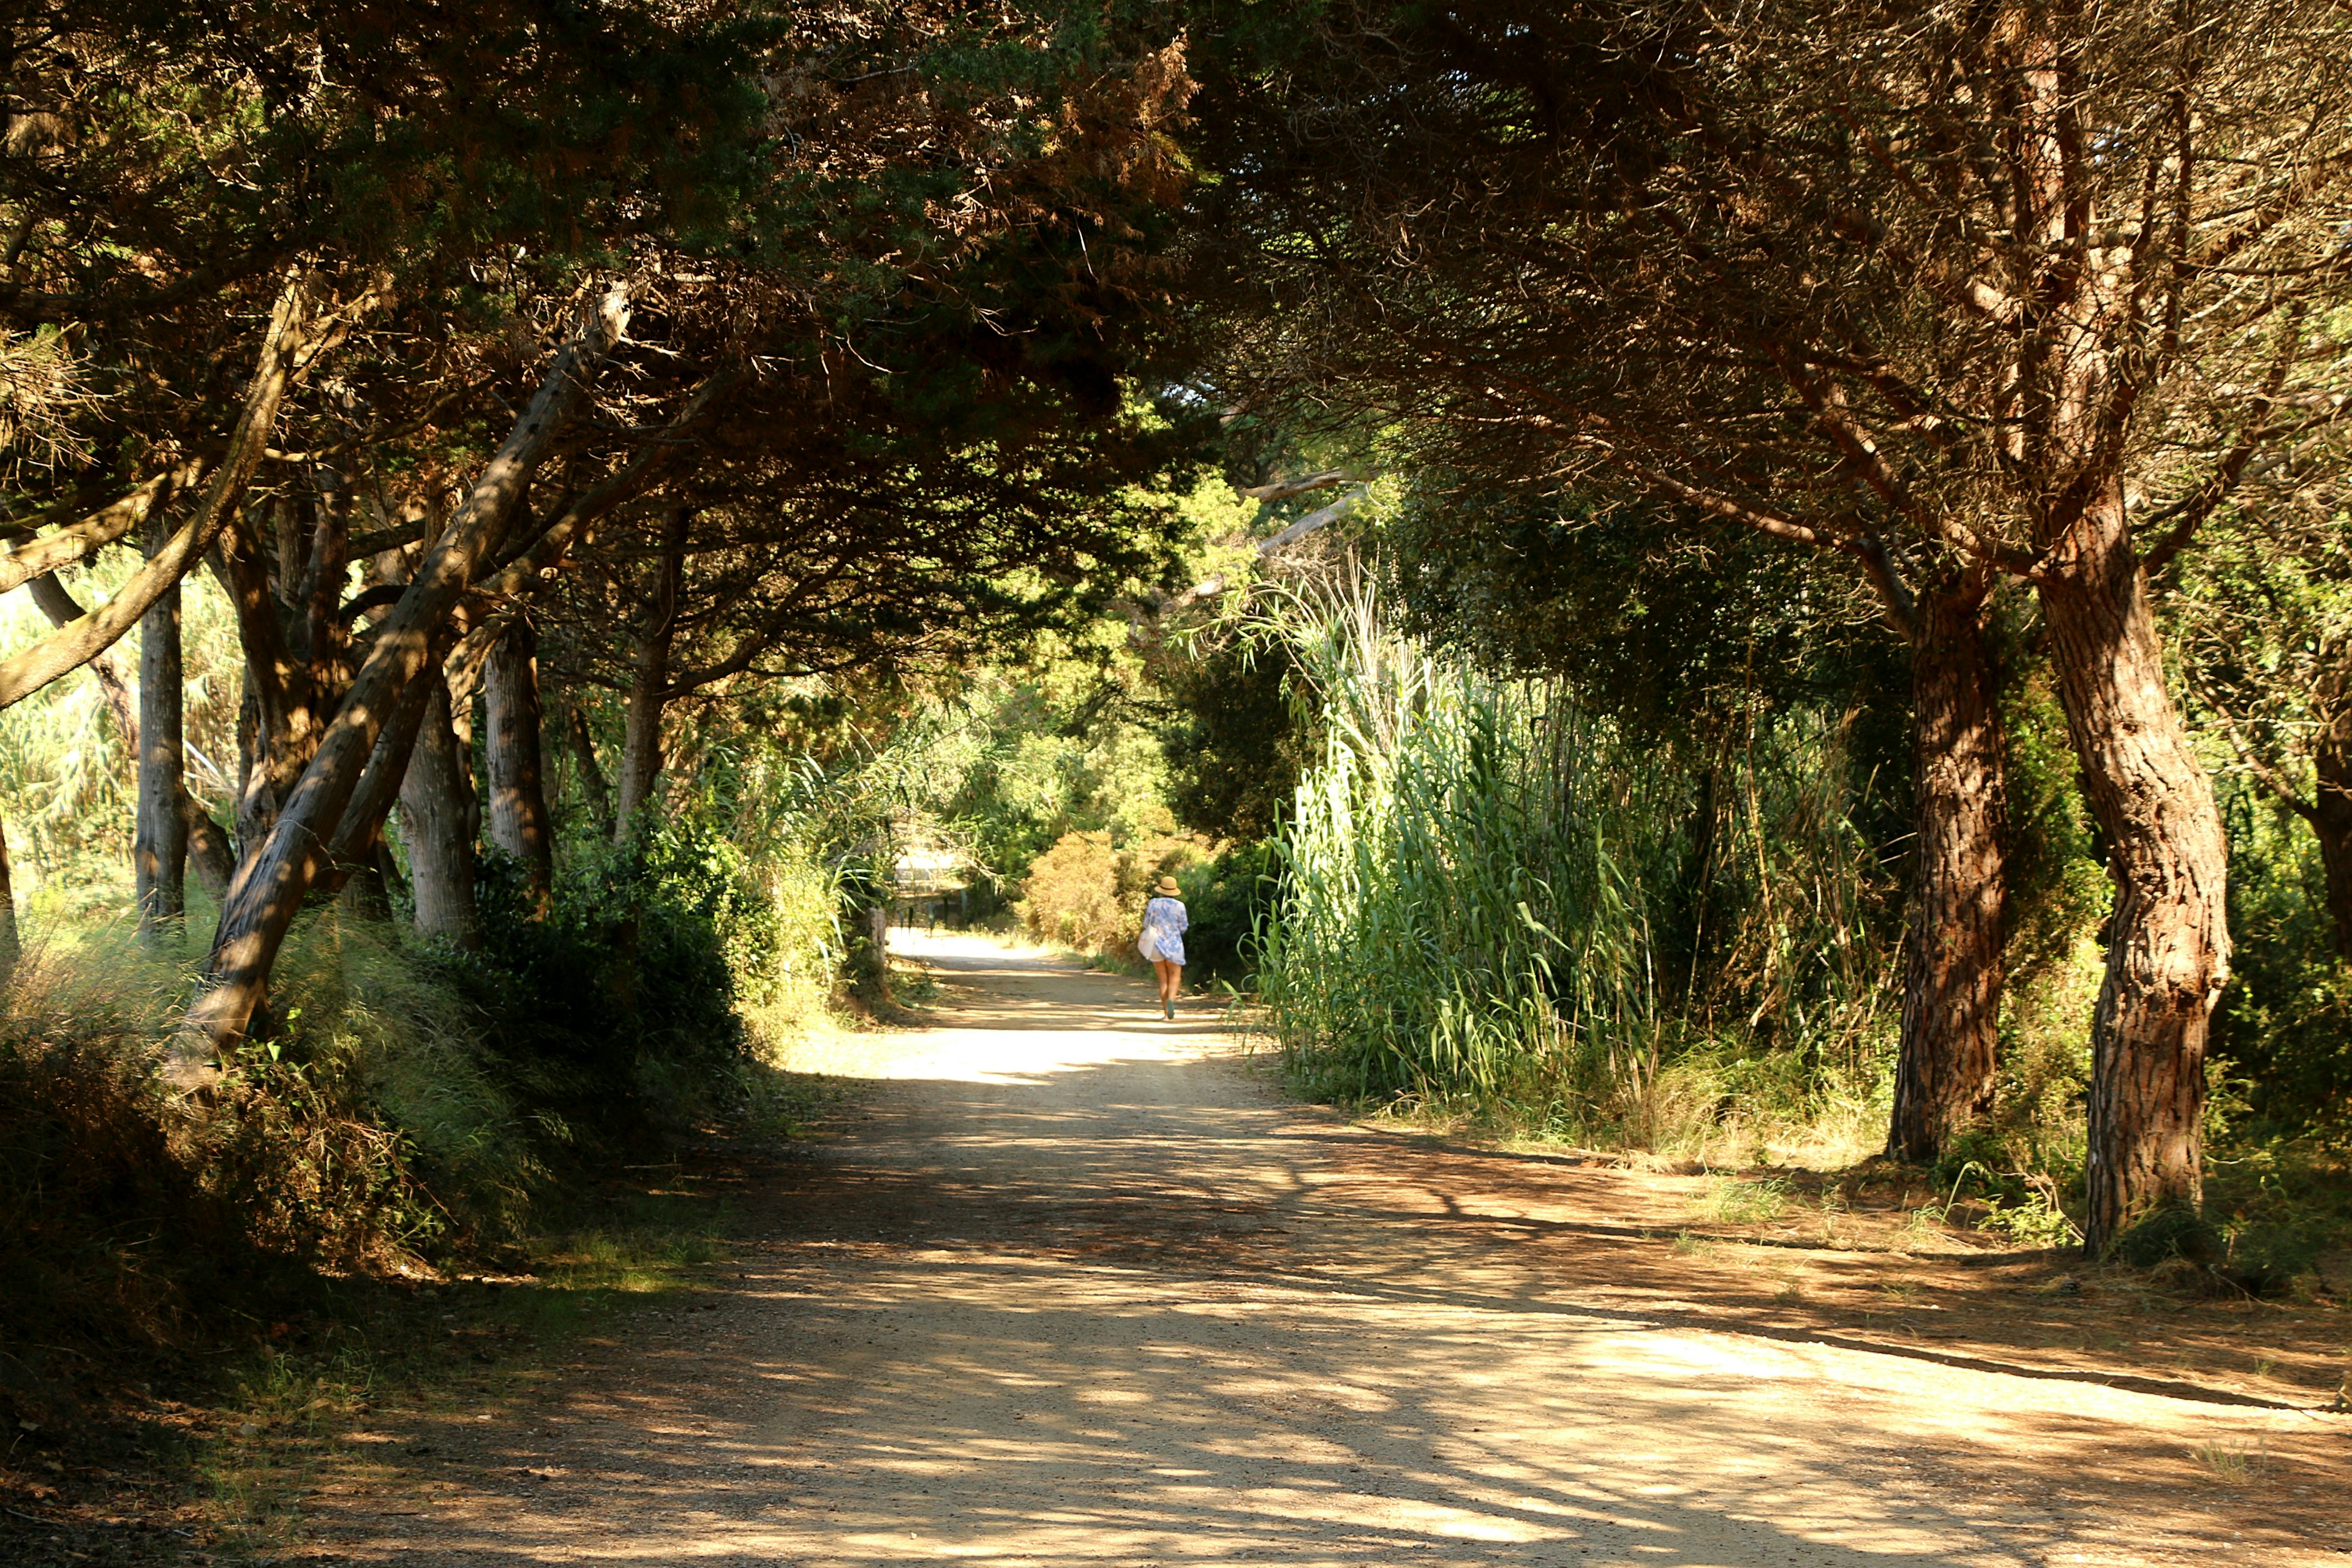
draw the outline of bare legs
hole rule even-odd
[[[1173,1004],[1180,994],[1182,965],[1173,962],[1163,960],[1153,960],[1153,966],[1156,973],[1160,999],[1166,1016],[1173,1017]]]

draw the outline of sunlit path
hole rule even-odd
[[[857,1059],[808,1064],[877,1079],[863,1120],[792,1173],[740,1289],[714,1311],[683,1312],[581,1373],[546,1415],[500,1422],[414,1500],[328,1497],[321,1518],[336,1553],[402,1563],[1087,1563],[1850,1565],[2342,1562],[2336,1552],[2267,1525],[2185,1461],[2195,1445],[2289,1443],[2293,1416],[1674,1325],[1655,1282],[1621,1274],[1606,1244],[1567,1232],[1538,1244],[1505,1221],[1612,1202],[1607,1173],[1549,1168],[1540,1183],[1503,1191],[1486,1163],[1403,1147],[1279,1098],[1202,1007],[1170,1026],[1155,1017],[1146,987],[965,938],[911,942],[952,984],[941,1026],[860,1045]]]

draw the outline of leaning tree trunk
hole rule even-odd
[[[404,844],[407,848],[416,929],[422,935],[445,939],[464,949],[478,945],[480,932],[474,882],[474,826],[478,820],[469,747],[454,724],[446,686],[436,670],[419,677],[429,683],[420,725],[398,795]]]
[[[160,595],[142,623],[139,702],[137,785],[133,849],[135,892],[140,932],[152,942],[184,917],[185,907],[184,880],[189,847],[189,821],[185,812],[184,697],[180,584],[174,582]]]
[[[186,1013],[187,1026],[217,1050],[241,1040],[264,997],[270,970],[303,900],[326,866],[327,848],[397,699],[431,658],[436,633],[481,570],[533,468],[565,425],[627,323],[626,294],[617,289],[605,296],[585,331],[558,356],[509,437],[486,466],[460,510],[374,634],[369,653],[262,847],[242,865],[226,902],[199,996]]]
[[[2004,978],[2003,945],[2006,886],[2003,839],[2004,767],[1994,672],[1984,639],[1980,585],[1922,594],[1912,617],[1913,719],[1916,777],[1917,858],[1908,932],[1901,1034],[1888,1151],[1896,1159],[1923,1163],[1937,1158],[1955,1135],[1984,1119],[1993,1106],[1999,1014]]]
[[[306,282],[297,280],[280,297],[263,342],[262,353],[223,458],[194,512],[104,604],[0,663],[0,709],[13,705],[107,650],[140,621],[165,589],[176,584],[212,546],[243,497],[265,456],[279,405],[305,353],[317,347],[319,324],[310,319]]]
[[[2165,684],[2161,648],[2139,563],[2132,548],[2118,486],[2107,486],[2050,560],[2039,588],[2053,663],[2092,809],[2105,833],[2116,897],[2109,930],[2106,971],[2095,1017],[2089,1106],[2086,1245],[2095,1253],[2151,1210],[2200,1202],[2204,1058],[2211,1011],[2230,974],[2225,890],[2227,842],[2213,791]]]
[[[397,872],[383,837],[383,823],[395,805],[436,688],[446,692],[438,668],[429,663],[400,696],[377,739],[347,804],[328,852],[328,865],[320,875],[316,887],[343,899],[348,909],[363,918],[389,920]]]
[[[543,913],[552,880],[552,848],[542,778],[542,713],[538,683],[535,637],[528,622],[518,618],[493,645],[485,666],[485,743],[488,789],[488,837],[493,845],[522,864],[535,904]]]
[[[234,851],[228,837],[182,783],[179,809],[185,837],[187,869],[194,872],[200,886],[216,901],[225,898],[236,867]]]
[[[675,636],[683,579],[684,549],[691,511],[681,505],[671,510],[664,518],[662,546],[653,599],[637,639],[625,714],[614,827],[615,842],[625,840],[635,828],[637,816],[650,798],[663,762],[660,742],[663,712],[668,695],[670,655]]]

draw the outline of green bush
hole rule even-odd
[[[1278,911],[1279,846],[1268,840],[1228,848],[1206,862],[1186,867],[1177,873],[1191,922],[1185,938],[1189,978],[1198,983],[1225,980],[1238,988],[1250,983],[1256,964],[1256,931]]]
[[[488,1043],[530,1095],[571,1120],[594,1121],[609,1132],[640,1134],[705,1115],[739,1086],[750,1040],[742,1008],[770,1000],[782,964],[780,912],[736,847],[709,828],[667,825],[618,847],[597,847],[565,864],[545,917],[537,919],[519,868],[487,859],[477,873],[484,942],[475,951],[433,948],[430,963],[475,1000]]]

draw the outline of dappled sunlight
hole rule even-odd
[[[731,1290],[631,1337],[535,1411],[422,1422],[410,1445],[465,1458],[375,1482],[424,1487],[416,1515],[372,1514],[357,1490],[326,1509],[342,1552],[402,1562],[845,1564],[965,1561],[1054,1566],[1153,1563],[1662,1564],[1675,1568],[2170,1563],[2241,1539],[2265,1563],[2317,1562],[2204,1483],[2183,1456],[2195,1442],[2249,1442],[2300,1465],[2309,1418],[1959,1367],[1786,1336],[1709,1331],[1636,1263],[1637,1215],[1594,1218],[1605,1174],[1544,1166],[1545,1188],[1510,1188],[1479,1161],[1434,1157],[1276,1097],[1213,1032],[1151,1040],[1097,1026],[1145,987],[966,942],[929,945],[951,986],[984,986],[956,1026],[860,1040],[877,1090],[845,1136],[793,1167]]]

